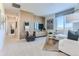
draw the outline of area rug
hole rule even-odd
[[[58,53],[58,43],[59,41],[58,40],[54,40],[54,43],[56,43],[51,45],[53,46],[48,45],[47,42],[45,44],[43,49],[49,51],[55,51],[56,52],[57,51]]]

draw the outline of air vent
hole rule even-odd
[[[12,3],[12,6],[16,8],[20,8],[22,6],[18,5],[20,4]]]

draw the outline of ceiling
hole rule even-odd
[[[77,4],[74,3],[18,3],[21,5],[21,9],[26,11],[31,12],[36,15],[41,16],[43,16],[51,14],[60,12],[73,7]],[[12,11],[16,12],[14,11],[18,9],[13,8],[11,4],[12,3],[6,3],[5,2],[4,7],[9,10],[14,10]]]

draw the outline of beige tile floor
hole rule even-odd
[[[46,37],[42,37],[40,38],[36,38],[36,40],[32,42],[26,42],[25,39],[19,40],[17,42],[15,38],[12,39],[10,38],[11,39],[7,38],[5,39],[5,43],[3,48],[0,52],[0,55],[3,56],[67,56],[65,54],[58,52],[52,51],[48,51],[41,49],[40,44],[41,46],[41,41],[42,43],[44,39],[45,41]]]

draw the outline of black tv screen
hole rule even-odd
[[[29,26],[29,22],[25,22],[25,26]]]
[[[41,30],[45,27],[44,26],[43,24],[39,24],[39,30]]]

